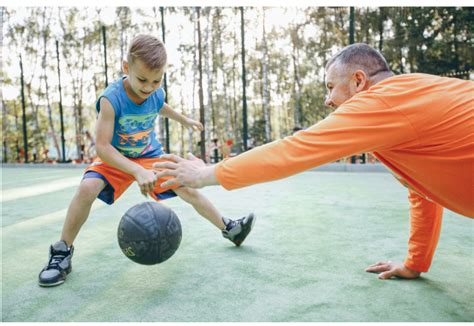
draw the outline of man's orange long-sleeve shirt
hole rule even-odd
[[[285,138],[259,147],[217,164],[215,172],[219,182],[225,189],[235,189],[254,184],[283,178],[341,158],[363,152],[372,152],[405,184],[410,188],[409,196],[411,224],[408,255],[405,261],[407,267],[421,272],[428,271],[438,241],[443,207],[473,219],[474,212],[474,82],[423,74],[407,74],[387,78],[363,92],[357,94],[343,104],[325,119],[307,129]]]

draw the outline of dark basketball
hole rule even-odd
[[[145,202],[131,207],[124,215],[119,223],[118,232],[118,243],[123,253],[130,259],[139,264],[150,265],[161,263],[165,261],[171,257],[179,247],[182,236],[181,224],[177,216],[170,208],[155,202]]]

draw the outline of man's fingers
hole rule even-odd
[[[171,162],[158,162],[160,163],[155,163],[153,164],[153,168],[162,169],[174,170],[178,168],[178,167],[177,163]],[[154,172],[158,173],[160,172],[156,171]]]
[[[366,273],[367,272],[377,273],[384,272],[390,269],[390,265],[386,264],[380,264],[382,265],[370,266],[366,269]]]
[[[160,156],[161,159],[173,161],[177,163],[178,163],[184,160],[184,159],[177,155],[173,154],[164,154]],[[161,164],[159,163],[154,163],[157,164]]]
[[[385,261],[382,261],[378,262],[367,267],[374,267],[378,266],[389,263]]]
[[[394,270],[391,270],[384,272],[379,275],[379,279],[389,279],[393,277],[394,275],[395,277],[396,271]]]
[[[164,162],[154,163],[153,166],[154,168],[167,169],[174,169],[178,168],[178,164],[177,163],[168,161],[169,162]]]
[[[153,163],[152,167],[155,168],[159,169],[163,169],[165,168],[165,164],[169,162],[156,162],[158,163]]]
[[[191,152],[188,152],[187,155],[187,159],[190,160],[199,160],[198,158],[194,156]]]
[[[386,263],[380,262],[378,262],[378,263],[370,265],[366,268],[366,271],[371,272],[372,272],[374,268],[376,268],[385,264]]]
[[[376,263],[368,266],[366,270],[366,271],[370,271],[367,269],[370,269],[382,266],[390,265],[391,263],[391,261],[380,261]]]
[[[157,179],[159,179],[165,177],[171,176],[176,177],[177,173],[177,171],[173,170],[162,170],[164,171],[157,172],[156,175]]]
[[[178,185],[178,183],[176,179],[170,179],[165,182],[161,183],[160,187],[163,188],[171,187],[177,185]]]
[[[421,273],[413,270],[408,269],[403,263],[397,262],[388,261],[384,262],[380,262],[376,264],[371,265],[365,269],[368,272],[379,273],[378,277],[383,280],[390,279],[394,277],[398,277],[408,279],[413,279],[419,277]]]

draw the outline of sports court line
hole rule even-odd
[[[39,216],[23,221],[3,227],[2,228],[2,236],[8,235],[9,232],[16,231],[26,228],[31,228],[40,229],[46,225],[57,221],[65,218],[67,212],[67,208],[51,213]],[[91,208],[91,212],[101,208],[108,205],[97,199],[93,204]]]
[[[63,177],[59,178],[57,176],[53,176],[49,175],[50,176],[41,176],[28,178],[28,182],[33,183],[38,183],[38,181],[57,180],[64,179]],[[2,180],[2,187],[4,188],[11,185],[16,184],[17,181],[13,180],[16,176],[9,176],[8,178],[9,180],[8,181]]]
[[[3,191],[3,188],[0,192],[0,202],[5,202],[27,197],[31,197],[40,195],[61,190],[69,187],[78,186],[83,176],[76,176],[74,177],[65,178],[55,181],[49,182],[44,184],[25,187],[13,188]]]

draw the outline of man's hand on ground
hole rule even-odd
[[[410,269],[406,267],[403,263],[400,262],[384,261],[383,262],[379,262],[375,264],[368,266],[365,271],[373,273],[379,273],[379,279],[389,279],[393,277],[398,277],[408,279],[415,279],[419,277],[421,273]]]

